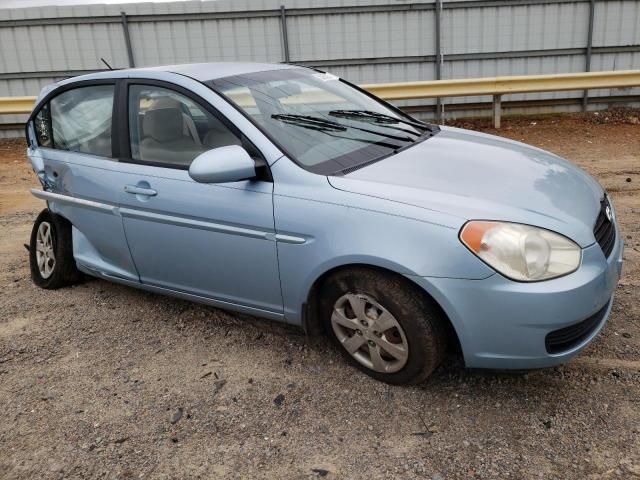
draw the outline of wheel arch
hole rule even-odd
[[[454,325],[446,311],[434,297],[424,288],[413,280],[410,275],[404,275],[390,268],[373,264],[365,263],[345,263],[340,265],[336,265],[326,270],[318,276],[313,282],[307,293],[306,299],[302,307],[302,329],[309,335],[319,335],[325,333],[324,326],[319,314],[320,306],[320,293],[325,282],[334,275],[342,271],[360,268],[364,268],[378,272],[387,275],[391,275],[402,279],[402,281],[413,288],[427,299],[427,301],[440,311],[446,323],[447,332],[451,341],[451,346],[457,351],[461,350],[459,337]]]
[[[29,265],[33,282],[39,287],[47,289],[55,289],[75,284],[82,280],[82,274],[77,268],[72,249],[72,227],[70,222],[47,207],[41,210],[34,222],[29,240]],[[45,221],[50,225],[50,231],[51,243],[49,249],[49,259],[53,259],[54,263],[49,274],[45,277],[36,258],[38,252],[36,240],[40,227]]]

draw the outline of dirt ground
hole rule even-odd
[[[545,148],[568,158],[596,176],[612,195],[626,242],[625,267],[609,323],[602,334],[577,359],[561,367],[523,373],[466,370],[454,355],[425,384],[415,387],[393,387],[375,381],[349,367],[325,339],[311,343],[296,329],[96,280],[56,292],[37,289],[30,280],[25,247],[33,221],[43,204],[27,193],[36,183],[20,141],[0,141],[0,478],[367,478],[517,478],[640,478],[640,127],[635,116],[606,113],[506,120],[498,134]],[[464,126],[491,131],[484,122],[458,122]]]

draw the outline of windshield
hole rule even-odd
[[[340,172],[387,156],[431,136],[438,128],[418,121],[391,108],[345,83],[334,75],[301,68],[260,72],[216,79],[206,83],[227,98],[243,111],[301,165],[315,173],[328,174]]]

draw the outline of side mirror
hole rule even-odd
[[[188,172],[191,178],[200,183],[220,183],[233,182],[250,179],[256,176],[256,167],[255,162],[249,155],[245,149],[240,146],[234,145],[216,148],[208,151],[201,154],[194,159],[189,168]]]

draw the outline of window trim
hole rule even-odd
[[[29,143],[29,126],[33,125],[36,144],[38,148],[43,148],[76,154],[89,155],[94,157],[111,161],[118,161],[118,132],[116,132],[117,124],[117,110],[116,106],[118,97],[117,79],[112,78],[108,79],[80,80],[56,87],[42,99],[31,113],[25,125],[25,135]],[[96,155],[91,153],[81,152],[77,152],[60,148],[56,148],[50,109],[49,114],[51,132],[52,146],[48,147],[40,145],[38,141],[37,134],[35,130],[35,119],[45,105],[49,104],[52,99],[70,90],[94,86],[101,86],[104,85],[114,85],[114,93],[112,109],[111,136],[111,157]]]
[[[29,126],[33,126],[37,148],[41,148],[73,153],[80,153],[68,150],[56,149],[53,134],[51,131],[53,147],[46,147],[38,144],[37,136],[35,130],[35,118],[43,107],[54,97],[67,91],[78,88],[103,85],[114,85],[114,99],[113,103],[111,137],[112,157],[107,157],[81,153],[83,154],[110,161],[184,170],[189,169],[183,165],[172,166],[165,163],[155,165],[150,162],[142,162],[131,158],[130,148],[128,106],[128,95],[129,85],[133,84],[163,87],[184,95],[192,100],[223,123],[233,133],[240,138],[244,137],[261,156],[256,161],[257,179],[269,182],[273,181],[270,167],[262,152],[247,135],[243,134],[239,128],[209,102],[183,86],[167,81],[145,78],[106,78],[102,79],[78,80],[56,87],[46,94],[29,116],[25,124],[25,137],[30,143]],[[235,109],[237,108],[223,96],[214,91],[222,100],[227,102]]]
[[[173,164],[133,159],[131,153],[131,144],[129,124],[129,100],[130,86],[137,85],[163,88],[184,96],[191,100],[205,111],[212,115],[241,140],[246,139],[260,155],[260,159],[256,159],[256,171],[260,180],[272,181],[270,170],[263,154],[247,136],[224,115],[209,102],[187,88],[168,81],[143,78],[127,78],[118,80],[117,93],[118,114],[122,120],[118,125],[119,153],[118,161],[132,164],[188,171],[189,167],[181,164]],[[260,169],[264,174],[259,174]]]

